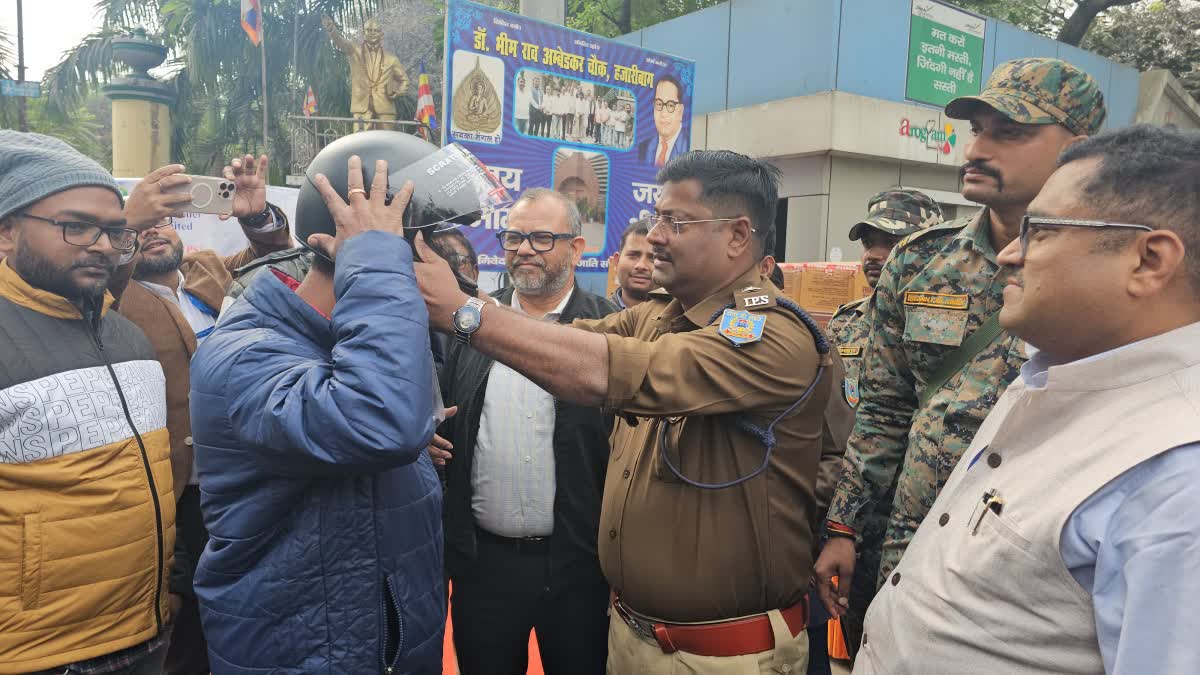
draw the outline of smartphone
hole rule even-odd
[[[235,188],[234,182],[220,177],[198,176],[192,175],[190,183],[166,188],[165,193],[182,193],[191,195],[191,201],[181,206],[179,210],[187,212],[223,215],[232,214]]]

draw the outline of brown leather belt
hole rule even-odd
[[[665,654],[681,651],[701,656],[726,657],[760,653],[772,650],[775,646],[774,634],[768,615],[764,614],[724,621],[688,624],[674,624],[662,622],[633,612],[617,598],[613,602],[613,609],[635,634],[658,644]],[[808,600],[806,596],[798,603],[780,612],[793,637],[806,629],[808,614]]]

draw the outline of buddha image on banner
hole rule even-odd
[[[610,256],[617,250],[621,234],[630,223],[652,212],[660,191],[654,180],[660,166],[689,150],[695,63],[687,60],[463,0],[449,0],[446,28],[444,143],[460,143],[487,165],[514,198],[529,187],[549,187],[569,196],[581,210],[587,247],[577,272],[585,286],[594,272],[602,288]],[[495,234],[506,226],[508,208],[502,207],[484,214],[481,220],[463,230],[478,252],[481,272],[503,272],[503,254]]]

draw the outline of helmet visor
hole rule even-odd
[[[458,144],[451,144],[416,162],[391,173],[388,180],[389,198],[410,180],[415,184],[405,228],[431,232],[471,223],[479,219],[479,214],[486,209],[504,205],[514,201],[495,175],[470,152]]]

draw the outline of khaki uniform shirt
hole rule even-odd
[[[1024,341],[1005,332],[979,352],[919,408],[918,397],[947,356],[1002,306],[1002,291],[1009,273],[1000,267],[990,239],[990,220],[985,209],[969,219],[961,219],[926,229],[901,241],[889,259],[873,295],[870,336],[860,375],[861,397],[842,475],[827,518],[862,531],[875,503],[896,480],[896,498],[885,537],[879,579],[887,578],[985,417],[1026,360]]]
[[[674,464],[691,480],[713,483],[745,476],[760,466],[765,450],[760,440],[736,425],[743,418],[763,427],[797,400],[816,375],[819,359],[812,334],[792,312],[775,304],[780,292],[754,268],[730,285],[685,312],[679,302],[657,292],[639,306],[597,321],[576,321],[574,326],[607,335],[609,358],[609,380],[606,407],[619,413],[613,433],[599,532],[599,554],[604,573],[616,593],[636,611],[676,623],[726,619],[790,607],[807,593],[812,563],[812,525],[816,516],[815,484],[822,447],[823,416],[831,387],[818,385],[808,400],[773,429],[777,442],[767,472],[737,486],[719,490],[699,489],[680,482],[663,463],[658,449],[659,426],[668,424],[667,443]],[[760,340],[737,347],[719,334],[721,312],[736,300],[736,308],[767,317]]]

